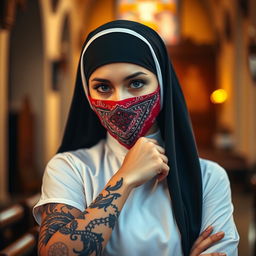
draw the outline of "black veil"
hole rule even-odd
[[[192,245],[199,235],[201,227],[202,211],[202,183],[199,159],[192,129],[191,124],[186,105],[179,83],[172,65],[169,60],[166,48],[162,40],[158,34],[150,28],[136,22],[121,20],[106,23],[89,34],[84,45],[96,34],[103,30],[111,28],[125,28],[130,29],[144,36],[152,46],[155,53],[160,64],[163,78],[163,107],[158,118],[158,122],[165,145],[166,154],[169,160],[170,170],[167,180],[170,195],[175,218],[181,235],[183,252],[185,256],[189,255]],[[74,93],[66,127],[61,145],[58,152],[62,152],[74,150],[81,148],[87,148],[95,145],[98,141],[106,136],[106,130],[101,124],[98,118],[91,108],[87,99],[83,88],[79,62]]]

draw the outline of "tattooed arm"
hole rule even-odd
[[[106,244],[111,234],[120,212],[131,190],[131,187],[125,184],[124,180],[116,175],[111,180],[91,205],[83,212],[73,207],[63,204],[49,204],[45,205],[42,215],[42,222],[39,239],[39,255],[101,255],[102,251]]]
[[[49,204],[45,206],[42,215],[42,222],[39,239],[39,255],[48,255],[100,255],[108,240],[116,223],[120,212],[128,196],[133,188],[138,186],[157,176],[160,181],[167,176],[169,169],[167,162],[167,158],[164,154],[164,149],[158,145],[156,141],[152,139],[146,139],[142,137],[136,143],[133,147],[127,154],[121,167],[92,204],[82,212],[75,208],[64,204]]]

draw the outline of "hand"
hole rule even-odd
[[[136,187],[143,184],[152,178],[156,176],[160,182],[162,180],[168,175],[169,170],[169,166],[167,164],[169,159],[165,155],[165,149],[158,145],[157,140],[141,137],[137,141],[127,154],[120,169],[118,173],[123,176],[126,181],[133,187]]]
[[[210,226],[205,230],[203,231],[195,242],[191,250],[190,256],[226,256],[226,254],[222,252],[222,253],[215,252],[213,253],[205,254],[201,254],[202,252],[218,241],[220,241],[224,236],[225,235],[224,232],[219,232],[215,234],[211,235],[213,228],[214,227]]]

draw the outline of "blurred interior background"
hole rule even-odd
[[[157,30],[165,41],[172,61],[182,86],[191,116],[200,156],[216,161],[226,169],[230,178],[235,209],[234,216],[241,237],[239,255],[246,256],[255,255],[255,216],[256,156],[256,0],[0,0],[0,211],[16,206],[23,212],[9,227],[2,214],[0,222],[0,250],[17,239],[33,226],[30,209],[37,198],[45,165],[55,153],[61,141],[72,96],[78,60],[84,39],[91,30],[108,21],[119,19],[129,19],[141,22]],[[17,234],[10,228],[19,225],[21,234]]]

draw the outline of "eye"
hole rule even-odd
[[[143,87],[146,83],[144,80],[138,79],[140,80],[135,80],[131,81],[130,85],[129,86],[134,89],[139,89]]]
[[[100,93],[109,93],[111,90],[110,86],[106,84],[98,84],[94,86],[93,89]]]

